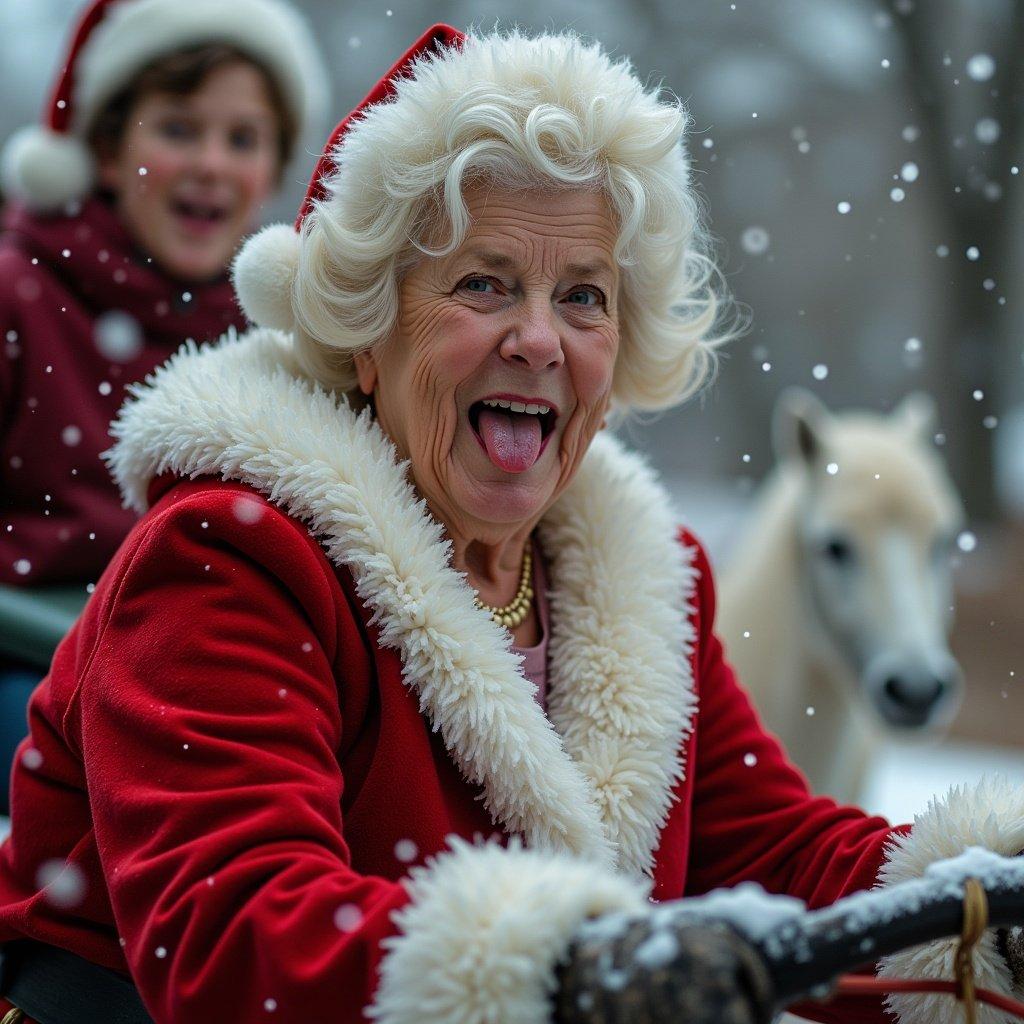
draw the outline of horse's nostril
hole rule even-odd
[[[883,682],[883,689],[887,697],[905,710],[918,712],[926,710],[939,700],[947,686],[946,682],[937,678],[921,681],[917,686],[898,676],[892,674]]]

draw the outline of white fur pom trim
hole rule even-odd
[[[1005,856],[1014,856],[1024,849],[1024,786],[1002,778],[986,778],[974,786],[953,787],[944,797],[932,800],[927,810],[916,818],[911,832],[894,840],[887,853],[887,860],[880,873],[880,881],[886,885],[920,877],[930,863],[958,855],[971,846],[980,846]],[[953,978],[953,961],[958,939],[946,939],[886,957],[881,962],[878,974],[883,977]],[[904,1024],[925,1020],[931,1024],[960,1024],[963,1013],[957,1001],[945,996],[894,995],[887,998],[887,1005]],[[1009,967],[997,949],[994,932],[988,931],[976,947],[974,959],[979,985],[1007,995],[1015,995]],[[1014,1024],[1016,1018],[988,1007],[979,1009],[979,1024]]]
[[[299,236],[292,226],[282,223],[267,226],[246,241],[235,258],[232,271],[235,290],[241,307],[250,321],[259,326],[289,331],[293,325],[292,290],[299,260]]]
[[[35,212],[55,212],[90,193],[95,177],[94,161],[86,145],[78,139],[40,126],[26,126],[13,133],[5,145],[0,160],[0,179],[8,196],[22,201]]]
[[[495,845],[473,846],[453,839],[451,853],[439,857],[431,866],[416,873],[409,885],[413,901],[394,917],[403,934],[385,941],[388,951],[382,963],[380,988],[369,1015],[383,1024],[539,1024],[550,1019],[550,1000],[555,988],[555,968],[582,922],[588,917],[608,912],[644,913],[648,906],[643,885],[588,862],[566,856]]]

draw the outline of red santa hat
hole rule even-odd
[[[287,330],[293,326],[291,293],[299,261],[299,234],[304,219],[316,201],[326,197],[325,182],[336,173],[340,144],[352,125],[371,106],[394,98],[396,81],[412,73],[414,65],[418,60],[462,45],[466,37],[462,32],[444,24],[437,24],[426,31],[403,55],[352,112],[337,125],[327,142],[314,171],[294,224],[272,224],[254,235],[243,245],[234,263],[233,278],[239,302],[250,321],[257,325]]]
[[[299,128],[299,135],[322,115],[327,89],[327,75],[313,36],[299,14],[285,0],[94,0],[82,16],[73,35],[66,61],[44,114],[43,124],[25,127],[12,134],[0,156],[4,192],[38,211],[54,211],[86,196],[95,184],[94,160],[85,140],[95,118],[118,91],[150,62],[193,46],[218,43],[229,45],[252,57],[274,79]]]

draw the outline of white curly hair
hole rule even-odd
[[[692,187],[683,138],[690,119],[679,101],[656,88],[645,88],[626,60],[613,60],[598,46],[570,33],[531,36],[515,31],[467,37],[463,45],[417,60],[392,101],[371,106],[348,130],[333,157],[337,170],[325,183],[325,195],[305,218],[291,298],[296,352],[307,372],[327,387],[346,392],[355,386],[353,354],[389,338],[397,318],[401,277],[424,255],[443,255],[459,247],[469,223],[463,188],[481,180],[506,188],[596,189],[605,192],[618,219],[619,235],[615,255],[621,269],[620,348],[613,379],[613,403],[618,411],[666,409],[686,399],[714,374],[716,347],[736,334],[736,322],[722,315],[730,306],[701,223],[701,204]]]

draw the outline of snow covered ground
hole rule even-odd
[[[947,741],[934,745],[893,744],[885,747],[869,775],[859,803],[869,811],[881,814],[893,822],[906,822],[925,809],[932,796],[944,794],[952,785],[977,782],[983,775],[1002,774],[1024,785],[1024,750],[994,747],[960,741]]]

